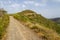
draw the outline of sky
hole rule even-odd
[[[15,13],[25,10],[30,9],[28,10],[32,10],[39,14],[40,14],[45,17],[48,18],[53,18],[60,17],[60,0],[0,0],[0,8],[4,8],[7,12],[8,10],[8,13]]]

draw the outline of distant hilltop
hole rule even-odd
[[[59,24],[60,24],[60,18],[52,18],[51,20]]]

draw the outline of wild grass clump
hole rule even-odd
[[[2,10],[2,11],[0,11],[0,40],[1,40],[4,35],[5,31],[9,23],[9,16],[8,15],[7,12],[4,11]],[[1,12],[3,12],[1,13]]]

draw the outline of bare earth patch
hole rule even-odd
[[[11,16],[10,17],[10,23],[7,29],[7,32],[5,36],[2,40],[42,40],[42,39],[38,37],[35,33],[28,28],[23,25],[18,21]]]

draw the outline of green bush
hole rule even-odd
[[[9,17],[7,13],[2,13],[3,16],[0,16],[0,40],[1,40],[1,39],[4,34],[7,27],[9,23]]]

